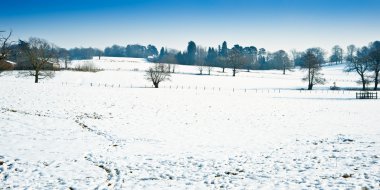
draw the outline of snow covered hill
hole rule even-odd
[[[375,189],[380,187],[380,131],[378,119],[380,102],[376,100],[356,100],[353,91],[314,91],[310,92],[294,90],[306,86],[300,79],[304,74],[298,70],[283,76],[281,71],[263,71],[241,72],[234,78],[230,76],[230,71],[221,74],[217,67],[210,76],[198,76],[196,67],[177,66],[178,74],[173,74],[172,80],[161,84],[167,88],[130,88],[131,83],[134,87],[150,86],[144,78],[144,70],[152,64],[140,59],[104,58],[92,62],[106,70],[95,73],[88,73],[69,71],[56,72],[55,78],[36,84],[29,78],[17,78],[15,73],[0,77],[0,189],[202,189],[353,189],[370,188]],[[335,80],[339,86],[356,87],[355,75],[344,73],[338,65],[324,68],[325,78],[331,78],[330,83],[317,88],[326,89]]]

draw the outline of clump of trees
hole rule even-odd
[[[245,64],[249,61],[248,60],[245,54],[244,54],[242,46],[237,45],[233,45],[235,46],[228,52],[228,64],[231,69],[232,67],[233,74],[231,75],[235,78],[237,69],[239,69]]]
[[[257,51],[256,47],[252,46],[248,47],[243,47],[239,45],[235,45],[232,49],[228,49],[227,42],[224,41],[221,46],[217,49],[210,47],[208,49],[197,45],[192,41],[190,41],[187,46],[187,50],[183,52],[178,52],[175,57],[178,64],[191,65],[197,66],[199,71],[202,76],[205,69],[209,75],[213,67],[218,67],[222,68],[222,72],[225,72],[225,68],[231,68],[233,71],[233,76],[235,76],[238,69],[246,68],[248,71],[254,68],[254,65],[257,61]]]
[[[291,70],[294,66],[294,65],[290,60],[289,56],[284,50],[280,50],[273,53],[274,54],[269,54],[268,57],[268,61],[267,61],[270,68],[281,70],[282,70],[284,75],[285,75],[287,70]]]
[[[335,62],[335,64],[342,63],[343,61],[343,50],[340,46],[336,45],[332,48],[331,53],[332,53],[330,57],[330,62]]]
[[[177,58],[176,58],[178,51],[177,51],[173,49],[165,49],[163,46],[160,50],[159,56],[152,59],[153,62],[158,63],[163,63],[167,64],[167,70],[170,74],[170,72],[174,73],[175,71],[176,66],[177,62]]]
[[[380,67],[380,41],[377,41],[370,43],[368,47],[366,46],[358,48],[353,45],[348,46],[347,48],[346,67],[346,72],[355,72],[359,75],[360,79],[359,81],[362,85],[362,90],[366,90],[367,86],[372,82],[374,82],[374,86],[373,90],[378,90],[379,77]],[[369,73],[372,72],[372,75]]]
[[[110,47],[106,47],[104,50],[104,56],[117,57],[126,57],[143,58],[147,58],[150,56],[157,56],[158,54],[157,48],[153,45],[144,46],[137,44],[133,44],[131,45],[127,45],[125,48],[124,46],[114,45]]]
[[[100,49],[92,48],[93,47],[85,48],[76,48],[78,47],[67,50],[62,48],[61,48],[58,54],[62,58],[63,58],[68,61],[71,60],[78,60],[93,59],[93,57],[99,57],[104,54],[103,53]]]
[[[165,64],[159,63],[155,63],[154,66],[150,67],[146,72],[145,76],[147,80],[152,82],[155,88],[159,88],[159,83],[168,80],[170,80],[170,76],[171,76],[167,69]]]

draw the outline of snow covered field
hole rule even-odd
[[[234,78],[214,70],[211,76],[198,76],[197,68],[188,66],[176,66],[179,73],[172,76],[172,80],[161,84],[167,88],[130,88],[131,84],[136,87],[151,86],[144,78],[144,71],[150,64],[140,59],[105,58],[93,61],[106,71],[94,73],[64,71],[56,73],[56,77],[39,84],[33,84],[33,79],[17,78],[15,73],[0,77],[0,189],[97,189],[300,189],[360,189],[364,187],[375,189],[380,188],[380,153],[379,100],[355,100],[355,92],[322,91],[302,92],[293,89],[306,87],[300,80],[304,73],[295,71],[283,76],[280,71],[265,71],[241,72]],[[325,76],[331,83],[316,88],[327,89],[335,81],[338,86],[356,87],[356,75],[343,73],[341,65],[324,68]]]

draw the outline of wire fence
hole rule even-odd
[[[247,93],[276,94],[280,94],[284,92],[289,92],[287,91],[296,92],[302,94],[349,94],[354,93],[362,91],[357,89],[345,90],[318,89],[310,90],[301,89],[279,88],[252,88],[230,87],[223,87],[192,85],[160,85],[159,88],[162,89],[176,90],[180,90],[184,91],[185,90],[216,92],[226,92]],[[96,83],[72,83],[62,82],[61,85],[64,86],[85,86],[92,87],[115,88],[154,88],[154,85],[140,85],[128,84],[130,85],[122,84]]]
[[[307,90],[303,89],[281,88],[253,88],[231,87],[223,87],[200,85],[171,85],[163,84],[158,87],[162,89],[175,90],[180,90],[184,91],[186,90],[214,92],[250,93],[263,94],[280,94],[286,92],[295,92],[301,94],[349,94],[359,92],[361,92],[361,90],[357,88],[346,89],[332,90],[327,88],[325,89],[321,89]],[[146,84],[142,85],[140,84],[138,85],[130,83],[131,84],[113,83],[86,83],[64,82],[41,81],[40,84],[45,84],[65,86],[76,87],[104,88],[122,88],[127,89],[125,88],[135,89],[148,88],[152,89],[155,86]],[[31,83],[30,79],[29,81],[24,80],[12,81],[4,80],[4,82],[25,83]]]

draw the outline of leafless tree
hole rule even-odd
[[[286,74],[286,70],[291,70],[291,69],[293,66],[291,62],[287,53],[283,50],[278,50],[280,51],[277,51],[272,54],[270,60],[268,57],[268,62],[271,63],[271,66],[276,69],[282,69],[284,75]],[[268,56],[270,55],[268,52]]]
[[[225,72],[225,68],[227,64],[227,60],[229,60],[223,56],[218,56],[217,59],[217,63],[222,69],[223,74]]]
[[[340,46],[336,45],[332,48],[332,55],[330,56],[330,60],[331,62],[335,62],[336,64],[341,63],[342,63],[343,59],[343,50]]]
[[[172,73],[175,73],[176,64],[172,64]]]
[[[286,74],[286,70],[291,71],[291,70],[293,67],[293,66],[289,58],[287,53],[284,50],[284,53],[282,55],[282,60],[281,58],[282,63],[283,75],[285,75]]]
[[[308,90],[312,90],[313,86],[317,84],[324,84],[326,80],[324,79],[322,74],[320,72],[323,61],[320,56],[324,54],[323,53],[320,48],[312,48],[305,51],[307,52],[303,55],[303,62],[302,69],[307,71],[307,72],[306,76],[301,80],[308,81]]]
[[[293,64],[296,65],[296,60],[299,55],[299,51],[298,53],[296,49],[291,49],[290,52],[292,56]]]
[[[203,70],[204,70],[206,66],[205,64],[206,60],[205,61],[207,54],[207,52],[205,48],[198,46],[196,50],[196,64],[200,73],[201,76],[203,74]]]
[[[10,31],[8,35],[5,36],[1,35],[0,36],[0,61],[5,60],[8,56],[11,50],[10,47],[13,42],[10,41],[10,38],[12,34],[12,31]],[[5,31],[0,31],[0,33],[4,32]]]
[[[68,69],[68,65],[72,63],[71,62],[68,51],[65,51],[64,55],[63,55],[65,67],[65,69]]]
[[[374,73],[374,81],[375,87],[374,85],[374,90],[377,90],[378,88],[379,79],[380,65],[380,41],[376,41],[370,44],[370,53],[369,55],[371,59],[371,63],[370,68]]]
[[[209,65],[207,67],[208,75],[211,75],[211,71],[213,70],[213,67]]]
[[[175,56],[177,53],[177,51],[173,49],[170,49],[165,55],[155,62],[162,63],[163,63],[167,64],[166,68],[168,71],[169,72],[173,72],[173,73],[175,72],[175,68],[177,63],[177,60]]]
[[[10,46],[11,46],[13,42],[10,41],[10,38],[12,34],[12,32],[11,30],[7,36],[0,35],[0,73],[2,70],[9,69],[7,68],[2,66],[2,65],[9,55],[11,50]],[[6,32],[4,31],[0,31],[0,33]]]
[[[356,49],[355,45],[349,45],[348,47],[347,45],[347,50],[346,61],[351,62],[353,61],[353,59]]]
[[[170,80],[170,71],[169,73],[165,65],[161,63],[155,63],[154,66],[150,67],[146,72],[146,76],[145,74],[147,80],[152,81],[153,84],[155,88],[157,88],[159,87],[159,83],[168,80]]]
[[[350,72],[355,71],[360,77],[360,81],[362,84],[362,90],[365,90],[367,85],[370,83],[369,77],[367,75],[368,70],[369,72],[370,66],[370,62],[369,49],[366,47],[362,47],[356,51],[356,55],[352,57],[352,60],[348,62],[347,62],[345,70],[346,72]]]
[[[228,53],[228,61],[229,65],[232,69],[233,71],[233,75],[231,76],[235,77],[237,69],[242,68],[240,67],[244,65],[249,61],[247,58],[243,53],[243,49],[241,46],[237,45],[235,45]]]
[[[54,54],[54,45],[43,39],[39,38],[31,37],[27,42],[23,41],[20,40],[20,46],[22,51],[26,56],[31,64],[34,71],[29,73],[35,78],[35,83],[38,83],[39,79],[43,79],[47,77],[51,77],[55,74],[54,73],[50,71],[45,71],[47,65],[52,62],[55,57]]]

